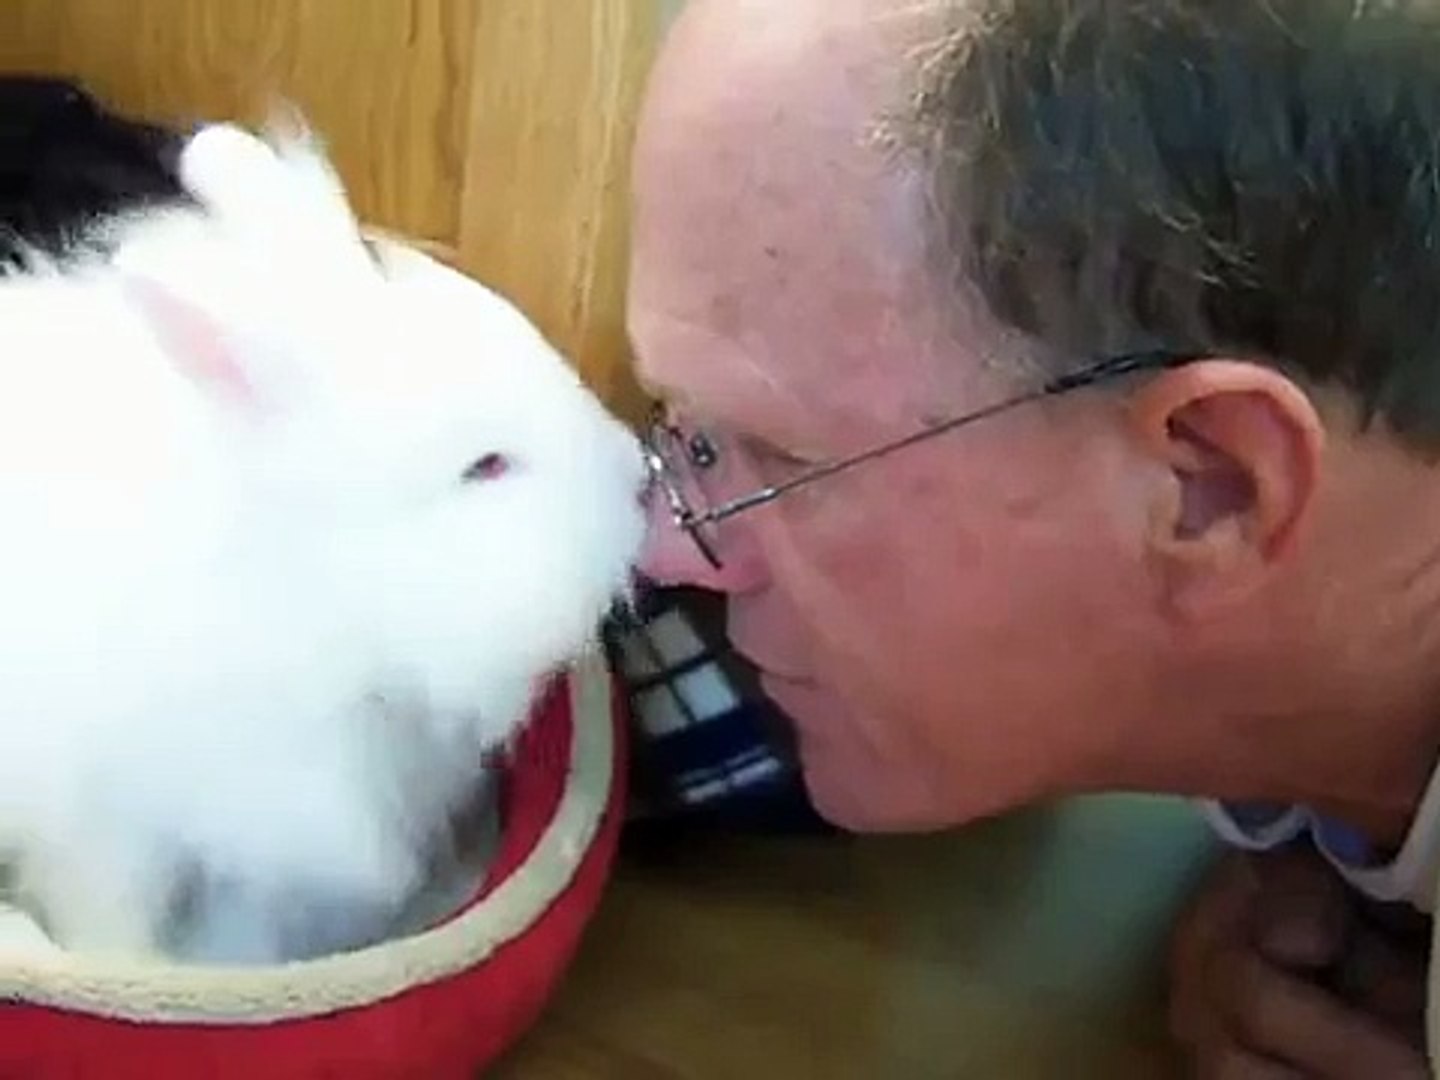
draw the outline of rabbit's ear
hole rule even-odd
[[[258,414],[264,411],[262,397],[251,372],[242,359],[244,353],[233,335],[209,313],[149,277],[128,273],[122,283],[127,299],[141,313],[165,354],[175,365],[178,371],[214,402],[245,413]]]
[[[322,273],[336,281],[373,276],[374,265],[347,197],[343,181],[298,112],[274,115],[267,140],[233,124],[211,124],[194,135],[182,153],[179,172],[186,187],[213,217],[223,222],[230,231],[262,249],[272,249],[297,269]]]

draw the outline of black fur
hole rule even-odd
[[[176,165],[183,138],[179,132],[126,117],[109,110],[81,85],[61,79],[36,76],[0,76],[0,270],[18,263],[25,248],[58,255],[82,232],[86,223],[147,203],[183,201],[186,196],[178,181]]]

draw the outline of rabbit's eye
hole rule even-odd
[[[495,479],[505,474],[509,469],[509,461],[502,453],[493,452],[484,455],[475,461],[463,474],[463,479],[468,482],[475,482]]]

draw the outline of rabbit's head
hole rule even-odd
[[[606,612],[626,595],[643,533],[643,460],[638,440],[598,399],[521,311],[492,290],[399,242],[364,237],[322,152],[306,139],[275,143],[225,125],[195,134],[180,158],[180,174],[196,205],[117,224],[111,270],[176,369],[197,393],[219,436],[235,496],[232,527],[248,567],[269,566],[276,588],[292,593],[301,610],[320,611],[347,652],[364,657],[372,694],[437,717],[458,718],[490,744],[510,733],[540,681],[591,643]]]

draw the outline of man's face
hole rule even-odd
[[[1146,639],[1137,500],[1127,500],[1106,399],[1081,396],[1010,412],[827,478],[719,525],[723,569],[714,572],[657,511],[648,570],[659,581],[698,583],[727,591],[733,644],[765,673],[765,689],[794,722],[807,783],[819,811],[853,829],[940,827],[1084,783],[1148,693],[1139,657]],[[724,499],[915,429],[922,422],[992,403],[1014,387],[981,369],[996,335],[939,327],[919,246],[919,201],[914,185],[862,140],[876,89],[862,74],[805,88],[795,39],[769,26],[773,70],[725,72],[722,50],[701,47],[718,28],[697,17],[680,31],[653,85],[638,147],[630,323],[641,375],[683,423],[709,432],[721,452],[707,495]]]

